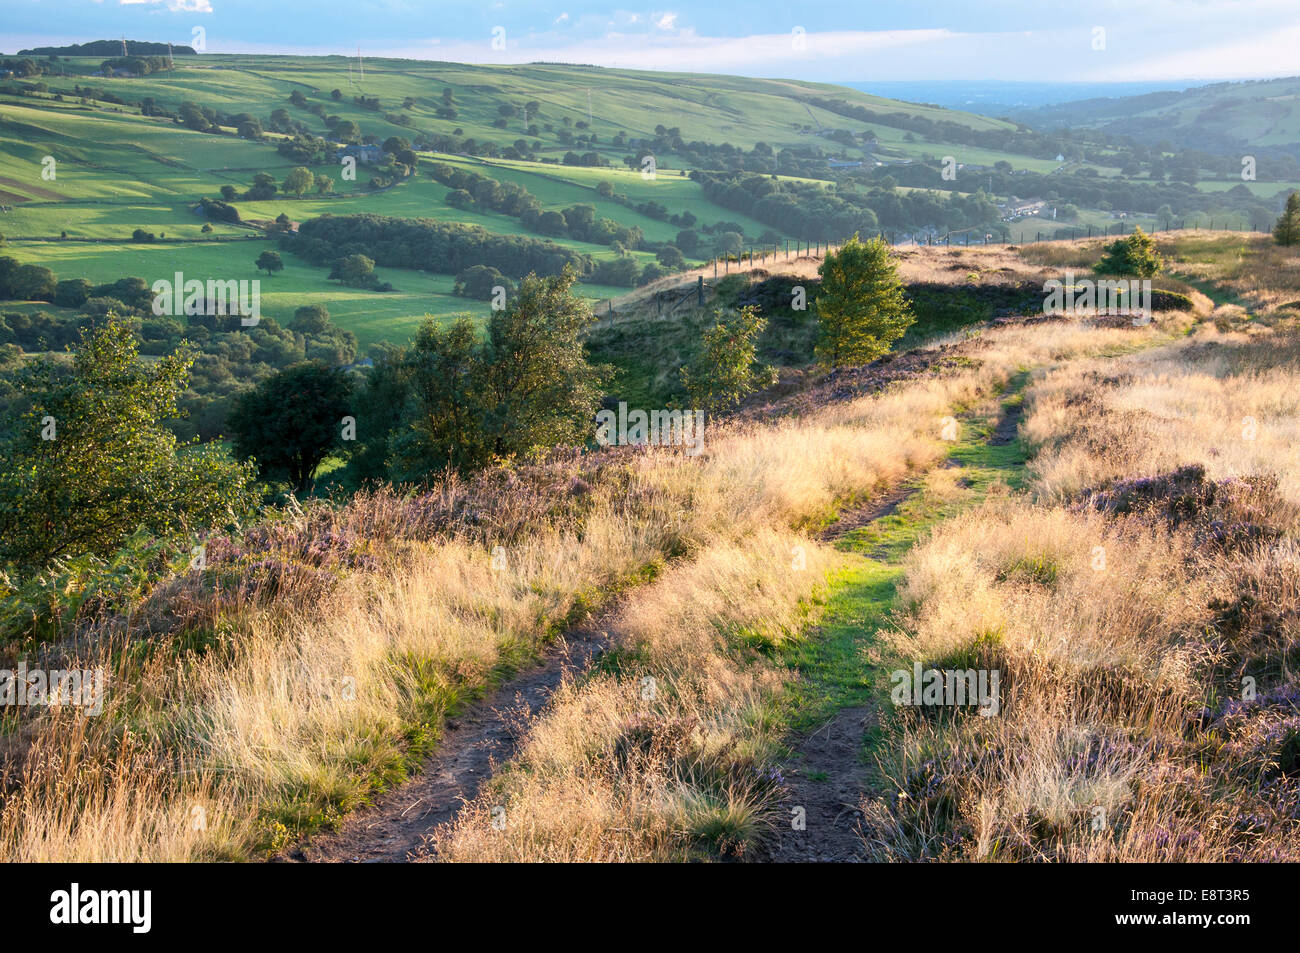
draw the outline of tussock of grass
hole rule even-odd
[[[908,557],[900,602],[910,608],[897,627],[881,634],[890,657],[937,667],[986,667],[1001,673],[1001,715],[924,718],[911,709],[892,709],[879,753],[893,791],[865,804],[869,849],[881,859],[1120,861],[1295,860],[1300,817],[1295,757],[1300,564],[1293,558],[1297,520],[1297,336],[1287,329],[1229,333],[1202,324],[1192,336],[1166,346],[1117,358],[1073,360],[1041,375],[1028,392],[1022,432],[1038,452],[1030,464],[1032,498],[999,498],[940,527]],[[1248,438],[1242,418],[1254,419]]]

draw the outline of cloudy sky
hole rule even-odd
[[[7,54],[25,47],[119,37],[188,43],[201,27],[208,52],[356,53],[473,62],[561,61],[623,67],[781,76],[827,81],[894,80],[1136,81],[1258,78],[1300,74],[1300,0],[831,0],[800,4],[782,0],[672,3],[649,7],[592,0],[465,0],[30,0],[5,0],[0,47]]]

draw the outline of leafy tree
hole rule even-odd
[[[62,280],[58,282],[53,298],[53,303],[62,307],[77,308],[85,304],[90,295],[92,287],[89,281],[81,278]]]
[[[722,255],[735,255],[739,254],[743,246],[743,235],[734,231],[726,231],[721,234],[716,241],[718,253]]]
[[[349,144],[358,142],[361,138],[360,126],[354,120],[342,120],[335,126],[333,131],[338,141]]]
[[[8,278],[10,297],[21,300],[37,300],[50,301],[54,298],[57,288],[56,278],[51,269],[43,266],[29,264],[18,266]]]
[[[251,468],[235,463],[219,445],[181,445],[162,421],[179,416],[177,400],[186,390],[194,353],[180,349],[148,365],[138,360],[137,342],[130,324],[110,314],[105,325],[83,331],[73,348],[71,369],[61,362],[41,360],[24,368],[15,379],[32,408],[0,428],[0,562],[10,562],[25,570],[39,570],[55,558],[110,553],[140,527],[154,534],[193,533],[243,516],[254,503]]]
[[[517,295],[503,310],[494,312],[489,320],[485,347],[486,387],[492,409],[487,421],[494,454],[504,457],[531,449],[580,442],[586,435],[602,395],[609,369],[589,364],[583,336],[596,321],[587,302],[572,293],[578,274],[568,265],[560,275],[539,278],[532,273],[522,281]]]
[[[588,436],[609,369],[588,363],[583,337],[595,320],[586,301],[572,294],[577,272],[567,266],[560,275],[542,278],[529,274],[505,309],[491,314],[485,340],[478,342],[473,322],[465,318],[444,331],[431,320],[420,330],[409,360],[413,395],[393,444],[397,475],[408,480],[447,468],[472,469],[541,448],[580,443]]]
[[[476,469],[490,461],[490,439],[487,432],[488,400],[484,354],[475,323],[465,316],[444,329],[430,318],[422,325],[406,362],[405,374],[411,396],[400,426],[391,443],[397,479],[421,479],[445,469]]]
[[[317,470],[331,450],[341,444],[343,418],[350,415],[351,381],[343,372],[316,361],[305,361],[290,366],[265,379],[254,389],[237,397],[228,419],[234,452],[241,460],[255,459],[259,474],[265,479],[285,479],[296,494],[310,493]]]
[[[331,326],[329,313],[326,307],[322,305],[306,305],[296,309],[293,317],[288,326],[291,330],[306,334],[318,334],[326,332]]]
[[[313,188],[315,181],[315,177],[311,170],[302,166],[298,166],[291,169],[287,175],[282,186],[285,193],[301,196]]]
[[[657,261],[671,272],[682,270],[686,265],[686,260],[680,249],[674,245],[668,244],[660,249],[656,256]]]
[[[333,192],[335,183],[333,178],[323,173],[315,175],[315,186],[319,194],[325,194]]]
[[[258,270],[265,270],[269,276],[275,272],[283,270],[284,267],[282,259],[279,253],[271,250],[261,252],[255,263]]]
[[[656,281],[670,273],[656,262],[649,262],[641,271],[637,279],[636,283],[638,287],[643,287]]]
[[[1279,245],[1290,246],[1300,243],[1300,193],[1293,191],[1287,198],[1286,205],[1273,230],[1274,238]]]
[[[381,342],[370,347],[368,354],[373,364],[364,372],[364,386],[359,389],[352,401],[357,425],[357,440],[341,479],[354,488],[366,482],[390,479],[392,475],[390,443],[399,426],[411,392],[410,369],[405,348]]]
[[[337,260],[328,278],[339,280],[346,284],[358,285],[363,284],[372,279],[375,265],[374,260],[362,254],[353,254]]]
[[[1161,271],[1162,264],[1153,239],[1138,226],[1133,233],[1106,246],[1102,257],[1093,268],[1099,274],[1121,275],[1148,278]]]
[[[514,290],[514,283],[497,269],[490,266],[475,265],[457,274],[453,290],[454,294],[479,300],[491,300],[497,287],[505,288],[507,295]]]
[[[821,280],[814,307],[819,319],[817,350],[818,361],[826,368],[869,363],[884,354],[915,320],[887,244],[878,238],[862,242],[856,234],[837,251],[828,253],[819,269]]]
[[[759,366],[757,362],[757,341],[767,323],[759,314],[757,306],[749,305],[728,316],[720,311],[715,313],[715,324],[703,333],[703,345],[693,360],[681,370],[681,376],[693,405],[711,411],[723,410],[735,406],[747,394],[774,381],[775,372],[772,368]]]
[[[270,173],[261,172],[254,175],[252,187],[245,194],[245,198],[256,201],[269,199],[275,195],[277,188],[274,178]]]

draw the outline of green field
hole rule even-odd
[[[370,213],[474,224],[500,234],[524,233],[519,221],[496,213],[453,209],[444,201],[448,189],[428,176],[430,162],[444,162],[527,188],[547,211],[591,203],[599,216],[639,229],[650,242],[672,242],[680,227],[637,212],[635,205],[655,201],[673,215],[693,214],[697,228],[735,222],[751,242],[770,229],[760,222],[711,203],[670,154],[652,179],[623,165],[629,147],[613,145],[614,136],[651,137],[656,126],[677,127],[683,139],[750,149],[762,141],[776,149],[812,145],[861,159],[867,153],[817,137],[818,127],[875,133],[878,150],[904,158],[951,154],[957,147],[906,138],[900,129],[839,116],[805,102],[825,96],[894,115],[944,119],[982,130],[1011,128],[996,119],[898,102],[824,84],[719,76],[551,66],[482,66],[398,60],[371,60],[359,65],[343,57],[267,57],[208,55],[178,58],[176,70],[142,79],[95,77],[99,58],[64,58],[59,65],[68,75],[39,77],[47,88],[28,95],[0,94],[0,151],[7,160],[0,176],[0,230],[18,262],[48,265],[60,279],[82,277],[96,283],[136,274],[151,282],[180,270],[193,277],[258,278],[252,262],[271,244],[256,228],[206,221],[195,208],[200,197],[217,198],[224,184],[245,192],[257,172],[270,172],[279,182],[295,163],[277,153],[278,134],[262,142],[192,131],[164,117],[145,117],[135,107],[79,98],[77,85],[104,90],[132,104],[147,96],[170,110],[189,100],[231,116],[245,112],[264,118],[280,107],[320,137],[329,133],[322,118],[287,102],[294,90],[378,140],[452,133],[504,143],[524,137],[543,162],[422,153],[416,174],[384,190],[370,190],[365,165],[351,182],[329,167],[314,169],[333,176],[336,194],[234,202],[244,222],[272,220],[283,213],[296,223],[324,214]],[[463,312],[486,313],[486,305],[451,295],[453,276],[379,268],[376,273],[398,291],[382,294],[342,287],[326,279],[327,271],[285,254],[285,271],[262,279],[262,313],[285,322],[301,304],[325,303],[338,324],[355,332],[363,347],[380,339],[405,340],[426,314],[444,319]],[[598,141],[572,147],[602,154],[612,165],[602,169],[558,164],[569,147],[558,140],[558,131],[588,122]],[[538,135],[530,137],[522,114],[497,128],[498,105],[538,102]],[[611,248],[561,238],[557,241],[599,260],[613,257]],[[579,291],[595,301],[627,293],[628,289],[581,285]],[[965,150],[962,161],[992,162],[1007,156],[986,150]],[[438,117],[444,89],[453,90],[456,119]],[[165,239],[149,245],[130,241],[138,227]],[[379,111],[352,102],[359,95],[380,98]],[[619,201],[596,193],[599,182],[610,182]],[[1012,157],[1024,168],[1044,168],[1042,160]],[[55,158],[54,175],[42,175],[46,156]],[[654,259],[647,252],[633,252],[639,267]]]
[[[810,105],[813,98],[831,99],[907,120],[945,121],[977,131],[1015,131],[1003,120],[886,99],[829,84],[553,65],[489,66],[388,59],[357,61],[342,57],[205,55],[177,58],[177,69],[142,79],[95,77],[99,58],[63,58],[58,65],[67,75],[41,76],[42,88],[0,90],[0,206],[0,232],[9,240],[5,255],[52,268],[57,276],[102,282],[136,274],[151,282],[179,269],[194,277],[256,277],[253,262],[262,250],[276,246],[253,224],[285,215],[295,224],[326,214],[370,213],[478,225],[498,235],[529,234],[518,220],[500,213],[452,208],[445,201],[448,189],[428,175],[434,161],[525,187],[547,211],[590,203],[598,216],[640,230],[649,243],[674,242],[681,227],[637,211],[636,205],[654,201],[672,216],[694,215],[696,231],[724,222],[736,223],[748,244],[777,229],[708,201],[675,152],[663,156],[652,179],[624,165],[632,147],[614,137],[652,138],[657,127],[678,128],[683,140],[748,151],[761,141],[776,150],[810,148],[851,161],[937,162],[950,155],[968,167],[1007,161],[1016,169],[1050,174],[1060,162],[936,140],[881,122],[865,122]],[[414,174],[384,189],[370,189],[371,168],[361,165],[352,181],[331,164],[313,169],[334,179],[334,194],[234,201],[245,224],[208,223],[196,208],[200,198],[218,198],[223,185],[245,192],[259,171],[281,180],[296,163],[275,151],[282,136],[270,132],[262,143],[238,138],[230,127],[218,134],[194,132],[165,117],[145,117],[134,104],[147,96],[173,111],[187,100],[232,117],[245,112],[263,120],[280,107],[317,137],[330,135],[323,117],[288,102],[295,90],[330,116],[357,122],[368,141],[460,135],[506,146],[521,138],[541,161],[422,152]],[[398,290],[384,294],[341,287],[325,278],[328,272],[285,253],[285,271],[262,280],[263,313],[283,322],[301,304],[325,303],[338,323],[354,332],[363,346],[382,339],[405,340],[427,313],[443,319],[462,312],[485,313],[485,305],[452,295],[453,276],[380,268],[377,274]],[[559,237],[555,240],[598,261],[615,257],[612,248]],[[565,166],[558,161],[569,150],[602,155],[609,167]],[[78,84],[105,91],[129,103],[121,106],[77,95]],[[821,135],[834,129],[875,138],[874,143],[843,144]],[[626,294],[629,289],[579,285],[593,301]],[[1059,229],[1061,223],[1032,220],[1012,225],[1013,232]],[[963,195],[983,186],[981,171],[971,170],[961,184]],[[1110,223],[1107,213],[1083,209],[1081,225]],[[451,90],[457,116],[440,118],[444,90]],[[1270,199],[1279,187],[1251,182],[1252,194]],[[147,245],[130,240],[138,227],[162,239]],[[595,134],[595,142],[565,144],[560,136]],[[497,125],[502,104],[517,106],[519,114]],[[378,110],[355,103],[353,96],[379,97]],[[1224,191],[1234,183],[1204,182],[1202,192]],[[653,260],[651,253],[635,251],[638,268]],[[613,198],[596,192],[602,181],[613,186]],[[536,102],[536,116],[524,119],[523,105]],[[1112,178],[1116,169],[1092,164],[1101,176]]]

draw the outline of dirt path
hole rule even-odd
[[[788,796],[785,801],[785,818],[766,859],[771,862],[862,862],[863,843],[857,832],[861,813],[859,804],[875,770],[862,760],[863,738],[876,721],[877,713],[873,705],[840,709],[833,718],[798,741],[796,757],[784,768]],[[795,827],[796,811],[802,811],[803,831]]]
[[[291,847],[275,859],[279,861],[332,862],[405,862],[429,857],[425,839],[433,829],[454,819],[465,802],[475,797],[496,767],[514,754],[521,727],[545,704],[568,672],[586,672],[595,656],[608,645],[609,635],[598,623],[569,632],[546,652],[541,664],[507,683],[483,701],[474,704],[448,722],[436,750],[416,776],[378,798],[374,804],[347,815],[338,829]]]
[[[863,839],[858,835],[863,796],[882,782],[878,768],[867,760],[866,740],[879,722],[879,709],[873,704],[841,706],[829,718],[793,741],[792,755],[782,767],[787,794],[775,834],[768,844],[765,859],[771,862],[861,862],[866,860]],[[847,512],[820,536],[825,542],[838,542],[856,531],[893,514],[921,489],[921,480],[916,476],[882,497]],[[1004,447],[1016,440],[1024,408],[1018,399],[1004,404],[980,442],[989,447]],[[881,563],[887,558],[884,546],[862,553]],[[961,461],[952,456],[936,466],[961,466]],[[862,619],[861,626],[869,629],[877,620]]]
[[[547,650],[538,666],[525,672],[448,721],[438,746],[415,777],[376,798],[376,802],[345,817],[338,828],[291,846],[273,859],[282,862],[403,862],[433,859],[428,841],[435,829],[453,821],[465,803],[477,796],[498,766],[512,757],[529,724],[568,674],[582,674],[609,645],[608,627],[599,621],[567,633]],[[785,766],[788,810],[802,809],[806,829],[786,828],[769,846],[769,860],[839,862],[861,860],[862,843],[857,834],[860,801],[877,771],[863,759],[863,740],[877,720],[875,708],[871,705],[841,707],[825,722],[795,742],[795,757]],[[846,512],[820,538],[831,543],[892,514],[921,487],[916,478]],[[990,444],[1013,440],[1020,409],[1007,411],[987,438]]]
[[[875,705],[842,707],[827,721],[794,741],[792,756],[782,768],[788,794],[776,834],[768,845],[765,860],[772,862],[862,862],[864,845],[858,834],[859,804],[877,771],[863,759],[863,740],[877,722],[878,714]],[[846,512],[819,537],[825,542],[833,542],[892,513],[919,489],[912,479],[881,497]]]

